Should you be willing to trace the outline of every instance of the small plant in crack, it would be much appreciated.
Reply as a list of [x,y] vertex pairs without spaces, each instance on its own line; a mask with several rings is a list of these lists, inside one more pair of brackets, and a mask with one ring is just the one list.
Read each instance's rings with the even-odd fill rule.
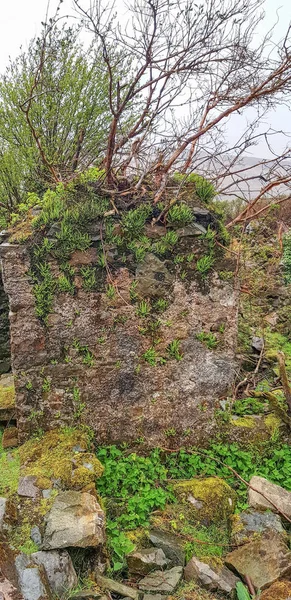
[[183,357],[182,353],[180,351],[180,340],[172,340],[167,347],[167,352],[170,358],[176,359],[176,360],[180,361]]

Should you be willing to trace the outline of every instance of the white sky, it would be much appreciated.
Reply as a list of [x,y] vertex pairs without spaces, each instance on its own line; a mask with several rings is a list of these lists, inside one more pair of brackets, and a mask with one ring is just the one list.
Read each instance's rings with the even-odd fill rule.
[[[4,0],[0,0],[1,4],[0,17],[0,72],[4,71],[10,57],[15,58],[19,52],[21,44],[25,49],[30,39],[40,31],[41,23],[45,16],[47,4],[47,0]],[[284,35],[287,25],[291,18],[291,4],[290,0],[266,0],[265,4],[266,18],[264,24],[260,26],[259,34],[262,35],[268,31],[276,21],[276,13],[278,10],[279,18],[279,23],[276,29],[276,38],[278,39]],[[278,107],[278,110],[271,113],[269,117],[270,124],[275,128],[286,130],[287,126],[291,131],[290,114],[287,108],[282,107]],[[64,14],[68,13],[73,14],[72,4],[72,0],[64,0],[62,10]],[[235,127],[229,128],[229,139],[232,140],[237,131],[240,126],[239,118],[236,118]],[[261,143],[256,149],[255,153],[259,156],[267,156],[268,154]],[[51,13],[57,4],[57,0],[50,0],[51,8]],[[123,0],[117,0],[116,6],[123,4]],[[278,137],[277,144],[278,149],[281,143]]]

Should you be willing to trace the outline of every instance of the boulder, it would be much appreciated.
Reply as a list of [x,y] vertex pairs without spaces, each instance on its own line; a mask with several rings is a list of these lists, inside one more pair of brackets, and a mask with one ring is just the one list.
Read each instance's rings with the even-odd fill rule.
[[207,589],[212,590],[216,590],[230,594],[236,589],[236,583],[240,580],[226,567],[214,568],[199,560],[194,555],[184,569],[184,577],[187,582],[191,581],[195,581]]
[[44,569],[40,566],[33,564],[29,556],[20,553],[15,560],[15,564],[17,572],[19,588],[23,596],[24,600],[52,600],[52,596]]
[[75,491],[67,491],[59,494],[54,501],[53,505],[48,515],[44,536],[43,544],[43,548],[47,550],[71,547],[95,547],[105,542],[105,517],[103,512],[95,497],[88,493]]
[[32,475],[25,475],[27,476],[20,477],[18,487],[18,495],[21,496],[33,498],[37,498],[40,494],[40,490],[37,485],[37,477]]
[[35,525],[35,526],[32,527],[30,533],[30,537],[34,543],[38,546],[41,546],[42,540],[41,532],[40,531],[39,527]]
[[269,588],[263,592],[260,597],[260,600],[290,600],[291,596],[291,581],[278,581]]
[[2,445],[4,449],[8,448],[17,447],[18,445],[18,431],[17,427],[8,427],[4,430],[2,440]]
[[236,505],[236,494],[225,481],[217,477],[208,477],[210,478],[199,479],[183,480],[178,482],[173,485],[173,490],[176,496],[182,501],[188,504],[193,514],[193,518],[207,525],[210,523],[220,523],[227,520],[233,513]]
[[231,542],[236,545],[240,545],[250,541],[254,534],[260,534],[269,531],[274,531],[282,535],[282,539],[287,538],[287,534],[283,527],[279,516],[270,512],[262,512],[254,510],[247,510],[238,515],[234,515],[232,521]]
[[256,589],[264,589],[268,587],[277,580],[291,575],[291,554],[286,543],[282,540],[281,535],[276,532],[270,531],[233,551],[226,556],[225,561],[226,566],[234,570],[242,576],[248,575]]
[[45,572],[51,591],[54,596],[59,597],[66,592],[66,593],[77,586],[78,580],[71,558],[67,551],[60,551],[62,552],[52,551],[45,552],[40,550],[39,552],[33,553],[30,558],[37,566],[42,566]]
[[152,544],[156,547],[162,549],[165,555],[171,562],[172,566],[184,566],[185,562],[185,552],[183,548],[183,543],[179,537],[173,534],[164,532],[157,529],[152,529],[149,533],[149,539]]
[[167,571],[156,571],[148,575],[140,581],[138,585],[140,590],[147,592],[166,594],[168,593],[172,594],[182,579],[183,569],[181,566],[177,566]]
[[137,551],[127,556],[127,563],[129,572],[138,574],[145,575],[154,570],[164,568],[167,566],[168,562],[164,553],[161,548],[152,548],[145,548]]
[[[273,502],[287,517],[291,518],[291,493],[284,489],[284,488],[270,482],[266,478],[255,476],[250,479],[250,485],[258,491],[254,491],[250,487],[248,493],[248,500],[251,507],[261,510],[270,509],[274,512],[276,512]],[[264,494],[265,498],[260,494]]]

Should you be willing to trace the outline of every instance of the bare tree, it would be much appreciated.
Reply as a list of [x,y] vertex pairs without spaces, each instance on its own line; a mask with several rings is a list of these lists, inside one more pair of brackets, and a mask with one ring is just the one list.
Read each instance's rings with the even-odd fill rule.
[[[272,30],[258,43],[257,27],[264,18],[263,8],[264,0],[206,0],[198,5],[189,0],[183,0],[173,3],[168,0],[134,0],[127,10],[127,17],[119,20],[112,7],[98,0],[74,0],[75,6],[87,27],[95,37],[96,44],[102,48],[104,65],[108,73],[108,99],[111,115],[111,124],[104,160],[108,184],[112,186],[118,170],[129,166],[138,172],[140,182],[151,172],[158,184],[155,196],[155,203],[162,197],[170,173],[176,168],[186,174],[216,160],[216,182],[224,181],[227,174],[233,181],[252,181],[246,168],[240,167],[240,159],[263,135],[268,143],[274,133],[271,129],[257,134],[256,129],[262,118],[275,106],[288,103],[291,89],[290,25],[282,42],[275,44],[272,40]],[[286,149],[272,161],[264,161],[262,167],[269,166],[267,183],[261,179],[261,188],[251,202],[252,206],[271,189],[291,183],[291,175],[284,172],[282,158],[290,157],[290,149]],[[225,128],[233,114],[242,114],[250,107],[255,107],[257,113],[239,142],[232,147],[225,142]],[[123,131],[122,120],[125,109],[138,104],[138,110],[129,128]],[[123,77],[123,64],[131,64],[130,71]],[[218,186],[226,194],[228,184]],[[113,49],[119,48],[119,55],[113,54]]]

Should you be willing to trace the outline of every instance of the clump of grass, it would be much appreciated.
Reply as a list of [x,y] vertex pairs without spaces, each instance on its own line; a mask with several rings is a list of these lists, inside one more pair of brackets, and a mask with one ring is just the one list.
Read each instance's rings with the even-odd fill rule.
[[182,227],[189,224],[193,221],[194,217],[193,213],[191,209],[188,205],[184,203],[179,203],[181,204],[176,204],[172,206],[169,210],[167,214],[167,220],[169,225],[173,227]]
[[171,341],[167,348],[167,352],[170,358],[171,358],[175,359],[179,361],[182,360],[183,356],[181,352],[180,351],[180,340],[174,340],[172,341]]
[[149,303],[145,300],[142,300],[139,304],[136,310],[136,314],[140,317],[144,318],[148,316],[150,313],[150,307]]
[[202,331],[196,335],[196,338],[200,341],[209,349],[214,349],[217,347],[218,343],[217,337],[213,333],[209,332],[206,332]]
[[214,263],[214,258],[210,255],[206,255],[202,257],[197,261],[196,265],[196,269],[201,275],[203,279],[205,278],[212,267]]
[[89,291],[95,288],[97,282],[96,277],[96,271],[94,267],[86,266],[87,267],[82,267],[80,270],[83,280],[83,286],[85,290]]

